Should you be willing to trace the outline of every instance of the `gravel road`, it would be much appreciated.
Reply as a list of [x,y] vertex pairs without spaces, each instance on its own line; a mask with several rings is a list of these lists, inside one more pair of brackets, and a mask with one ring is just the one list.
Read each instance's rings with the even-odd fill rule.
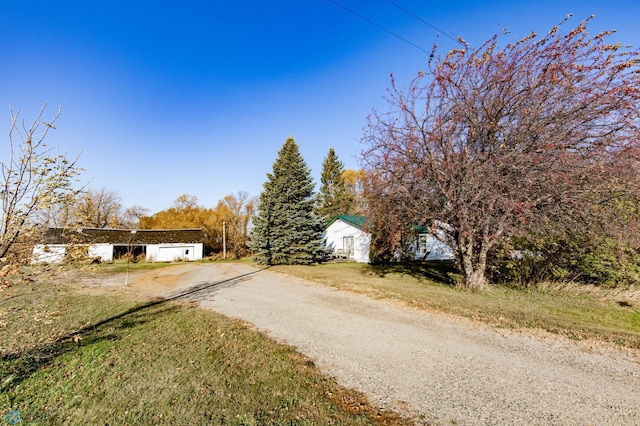
[[292,345],[315,362],[322,372],[335,378],[341,385],[359,390],[366,394],[373,405],[394,410],[415,419],[417,424],[502,425],[640,425],[640,354],[576,342],[551,336],[536,336],[504,330],[496,330],[468,321],[422,311],[338,290],[247,265],[230,263],[184,265],[135,274],[130,277],[130,290],[168,298],[177,296],[228,316],[244,320],[279,341]]

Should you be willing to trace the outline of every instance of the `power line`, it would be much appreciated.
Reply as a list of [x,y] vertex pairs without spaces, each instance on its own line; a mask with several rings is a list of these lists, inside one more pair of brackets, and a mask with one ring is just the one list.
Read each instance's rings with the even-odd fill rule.
[[388,29],[367,18],[353,10],[341,4],[334,0],[328,0],[332,3],[336,5],[358,17],[376,27],[390,34],[395,37],[416,48],[428,54],[432,54],[420,46],[408,40]]
[[452,40],[459,43],[461,41],[435,26],[431,24],[419,16],[413,13],[409,10],[392,0],[386,0],[390,3],[396,7],[401,10],[425,24],[435,30]]

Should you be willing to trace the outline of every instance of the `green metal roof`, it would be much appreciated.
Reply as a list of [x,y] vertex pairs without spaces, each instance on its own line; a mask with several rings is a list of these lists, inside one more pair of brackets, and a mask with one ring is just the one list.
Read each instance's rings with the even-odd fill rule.
[[366,217],[362,216],[352,215],[337,215],[328,222],[326,226],[327,227],[334,223],[335,221],[340,220],[353,226],[359,229],[363,229],[366,222]]

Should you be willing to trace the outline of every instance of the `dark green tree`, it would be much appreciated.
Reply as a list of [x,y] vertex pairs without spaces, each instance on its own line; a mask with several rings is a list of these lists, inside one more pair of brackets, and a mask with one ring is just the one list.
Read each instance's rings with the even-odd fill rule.
[[299,151],[299,147],[293,138],[289,137],[282,146],[274,163],[272,173],[267,173],[268,179],[263,185],[264,189],[259,198],[258,210],[253,218],[250,246],[254,253],[254,258],[258,263],[271,265],[282,264],[312,264],[322,255],[322,219],[313,211],[314,203],[314,185],[309,169]]
[[332,147],[323,162],[321,177],[321,184],[317,202],[316,210],[317,214],[327,220],[339,214],[351,214],[354,209],[354,199],[353,194],[349,191],[344,178],[344,165],[338,158]]

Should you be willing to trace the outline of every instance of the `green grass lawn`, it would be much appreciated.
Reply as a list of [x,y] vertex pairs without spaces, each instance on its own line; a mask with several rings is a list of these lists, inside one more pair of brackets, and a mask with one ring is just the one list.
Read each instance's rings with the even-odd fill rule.
[[[343,388],[318,373],[313,364],[289,347],[279,345],[236,321],[186,304],[144,299],[117,291],[89,289],[69,284],[74,276],[90,273],[94,277],[126,270],[125,263],[85,267],[79,271],[59,270],[54,281],[36,268],[0,281],[0,424],[19,414],[22,424],[146,424],[313,425],[336,424],[408,424],[407,420],[371,407],[363,395]],[[506,286],[489,286],[485,291],[470,292],[453,286],[453,270],[445,264],[429,263],[380,267],[351,263],[306,266],[278,266],[270,269],[344,290],[395,301],[421,309],[472,319],[500,327],[546,330],[575,339],[592,339],[640,349],[640,300],[597,291],[586,294],[560,289],[510,288]],[[129,264],[131,271],[166,266],[162,264]]]
[[392,413],[382,413],[370,406],[363,395],[340,387],[333,381],[321,376],[310,362],[289,347],[277,344],[239,322],[181,303],[146,300],[114,291],[84,289],[31,273],[3,280],[0,296],[0,425],[19,418],[23,424],[69,425],[110,424],[154,424],[188,425],[197,424],[244,425],[405,424],[409,423]]
[[594,289],[588,293],[578,292],[579,288],[566,286],[558,289],[514,288],[493,285],[482,291],[468,291],[454,286],[454,272],[449,264],[435,262],[427,262],[407,265],[376,266],[354,263],[332,263],[310,266],[276,266],[271,270],[310,280],[340,289],[369,295],[375,298],[395,300],[417,308],[454,315],[484,322],[494,326],[513,328],[539,329],[567,336],[573,339],[593,339],[633,348],[640,349],[640,298],[629,300],[610,291]]

